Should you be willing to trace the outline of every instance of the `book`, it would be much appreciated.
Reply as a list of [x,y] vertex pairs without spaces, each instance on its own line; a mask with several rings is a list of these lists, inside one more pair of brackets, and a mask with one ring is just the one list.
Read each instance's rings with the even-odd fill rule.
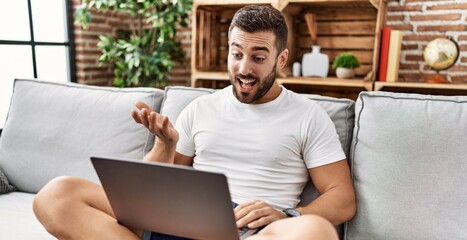
[[380,57],[379,64],[379,73],[378,80],[381,81],[386,81],[387,69],[388,59],[389,47],[390,39],[390,35],[392,28],[388,27],[384,27],[382,30],[381,37]]
[[391,82],[395,82],[398,78],[400,59],[401,48],[402,42],[402,34],[400,30],[392,30],[390,34],[390,40],[388,58],[386,81]]

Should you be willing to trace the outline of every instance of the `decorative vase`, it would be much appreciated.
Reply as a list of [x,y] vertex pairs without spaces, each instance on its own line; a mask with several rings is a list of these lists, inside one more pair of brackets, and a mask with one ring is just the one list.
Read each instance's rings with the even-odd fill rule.
[[302,62],[302,76],[307,77],[327,77],[329,68],[329,56],[320,52],[320,46],[316,45],[312,45],[312,52],[310,53],[306,53],[303,55]]
[[297,77],[301,76],[301,63],[299,62],[294,62],[293,65],[292,75],[295,77]]
[[339,67],[336,70],[336,76],[341,79],[350,79],[354,77],[355,75],[355,71],[354,69]]

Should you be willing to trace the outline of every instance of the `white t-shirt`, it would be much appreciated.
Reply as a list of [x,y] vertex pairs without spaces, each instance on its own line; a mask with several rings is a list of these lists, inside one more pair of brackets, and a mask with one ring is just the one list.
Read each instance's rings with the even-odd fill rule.
[[308,169],[345,159],[345,155],[340,144],[334,125],[325,111],[315,102],[283,88],[279,97],[270,102],[262,104],[245,104],[238,101],[233,94],[231,86],[211,94],[197,98],[186,107],[179,116],[175,126],[180,136],[176,151],[185,156],[194,156],[193,165],[194,169],[224,173],[227,177],[233,202],[240,203],[260,198],[276,209],[282,209],[296,206],[299,201],[299,196],[309,178]]

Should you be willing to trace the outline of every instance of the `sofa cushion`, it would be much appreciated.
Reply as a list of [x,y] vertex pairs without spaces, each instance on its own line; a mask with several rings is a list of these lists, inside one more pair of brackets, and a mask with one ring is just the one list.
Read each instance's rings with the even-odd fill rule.
[[212,93],[216,90],[212,89],[202,88],[197,88],[178,86],[171,86],[165,88],[165,92],[163,101],[160,113],[168,117],[170,121],[171,121],[174,125],[181,111],[193,100],[200,96]]
[[352,175],[356,192],[357,204],[357,215],[346,225],[346,239],[467,239],[467,200],[467,189],[465,185],[467,181],[467,149],[464,145],[467,141],[467,96],[437,96],[381,92],[364,92],[359,95],[356,105],[356,118],[351,155]]
[[29,239],[52,240],[56,238],[49,234],[36,218],[33,212],[32,205],[35,194],[16,192],[11,193],[0,195],[0,239]]
[[136,101],[143,101],[149,104],[154,110],[159,110],[163,96],[163,91],[159,89],[147,88],[130,88],[124,89],[108,87],[99,87],[70,83],[58,83],[30,80],[15,80],[9,113],[0,140],[0,166],[8,176],[9,181],[21,191],[30,192],[36,192],[52,179],[58,176],[65,175],[83,177],[93,181],[98,182],[97,176],[89,159],[90,155],[100,155],[138,159],[142,159],[144,155],[153,145],[154,137],[143,127],[133,121],[130,112]]
[[11,192],[16,190],[16,188],[12,185],[9,182],[6,176],[0,168],[0,194]]
[[317,102],[328,114],[335,125],[338,136],[345,153],[349,159],[353,131],[354,125],[354,118],[355,114],[354,110],[355,106],[355,102],[353,100],[342,98],[337,98],[331,97],[312,94],[302,94],[306,97]]

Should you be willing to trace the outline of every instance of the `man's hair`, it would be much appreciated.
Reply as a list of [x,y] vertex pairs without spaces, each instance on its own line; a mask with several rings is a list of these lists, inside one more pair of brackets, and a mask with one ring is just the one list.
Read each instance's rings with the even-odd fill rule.
[[279,10],[267,5],[252,5],[250,6],[246,6],[238,10],[235,14],[232,20],[229,30],[229,39],[232,31],[234,27],[237,27],[244,31],[251,33],[265,31],[272,31],[276,38],[276,46],[279,55],[286,47],[288,34],[288,29],[284,17]]

